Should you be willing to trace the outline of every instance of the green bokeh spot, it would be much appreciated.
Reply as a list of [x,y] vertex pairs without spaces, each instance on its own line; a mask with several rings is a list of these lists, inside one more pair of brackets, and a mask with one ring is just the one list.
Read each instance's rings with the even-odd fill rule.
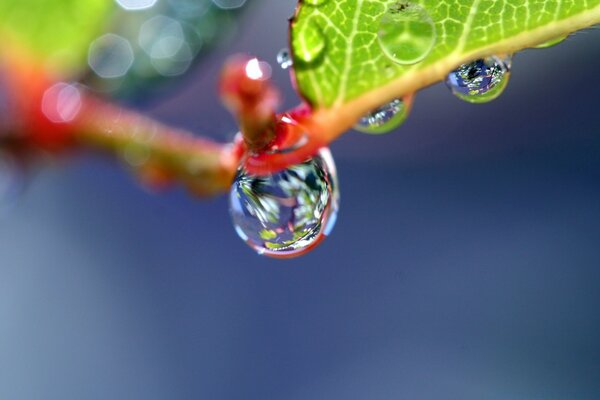
[[104,28],[115,5],[114,0],[0,0],[0,31],[5,31],[16,38],[21,44],[27,46],[41,58],[49,62],[53,67],[72,72],[85,68],[88,48],[89,44]]

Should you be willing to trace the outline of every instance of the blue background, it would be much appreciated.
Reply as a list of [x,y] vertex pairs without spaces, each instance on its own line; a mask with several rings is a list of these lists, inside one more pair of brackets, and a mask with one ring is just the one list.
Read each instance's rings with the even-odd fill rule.
[[[378,138],[350,132],[332,146],[341,181],[342,205],[334,235],[313,253],[290,262],[257,257],[237,237],[229,222],[226,197],[201,201],[178,190],[159,195],[144,190],[115,162],[98,155],[81,155],[41,170],[17,205],[0,220],[0,399],[311,399],[545,399],[598,399],[600,395],[600,124],[600,31],[587,29],[552,49],[524,51],[514,59],[512,81],[503,97],[487,105],[472,105],[456,100],[442,84],[419,92],[412,116],[398,132]],[[232,138],[236,125],[216,96],[216,81],[221,64],[230,53],[246,52],[274,62],[277,51],[286,45],[286,19],[293,10],[294,0],[251,0],[230,43],[219,49],[170,90],[142,107],[163,121],[224,140]],[[285,89],[287,107],[297,103],[286,72],[274,67],[275,80]]]

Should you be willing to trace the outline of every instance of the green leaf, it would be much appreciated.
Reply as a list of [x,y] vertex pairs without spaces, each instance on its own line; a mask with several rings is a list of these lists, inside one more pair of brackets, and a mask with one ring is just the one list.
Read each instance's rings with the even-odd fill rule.
[[[291,24],[291,39],[297,85],[302,96],[318,108],[337,108],[350,101],[362,104],[347,114],[353,116],[389,99],[402,96],[441,79],[452,69],[463,63],[492,54],[509,54],[547,41],[600,22],[600,0],[423,0],[411,1],[385,0],[326,0],[318,5],[302,2]],[[383,51],[378,36],[382,31],[381,21],[412,7],[423,9],[435,26],[435,44],[419,62],[411,65],[397,63]],[[426,24],[410,24],[400,20],[401,27],[417,45],[416,54],[426,48],[428,33]],[[321,46],[322,50],[307,47],[315,42]],[[315,39],[315,31],[321,38]]]
[[35,52],[37,56],[47,61],[54,67],[64,70],[72,70],[84,67],[89,44],[107,23],[107,16],[115,6],[115,2],[111,0],[0,0],[0,32],[4,32],[15,38],[19,44],[28,48]]

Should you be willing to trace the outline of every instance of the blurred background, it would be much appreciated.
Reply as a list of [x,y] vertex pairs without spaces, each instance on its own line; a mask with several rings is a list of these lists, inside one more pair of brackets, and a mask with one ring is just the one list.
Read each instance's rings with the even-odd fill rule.
[[[329,239],[310,255],[287,262],[258,257],[236,236],[229,220],[226,197],[201,201],[177,189],[157,196],[144,189],[116,161],[97,155],[81,155],[50,166],[23,180],[24,190],[11,194],[10,206],[3,204],[0,222],[0,399],[314,399],[597,399],[600,395],[600,126],[598,91],[600,87],[600,30],[587,30],[550,49],[526,51],[515,56],[512,79],[504,95],[486,106],[462,103],[440,84],[419,93],[412,115],[401,129],[381,138],[351,132],[332,145],[343,197],[337,225]],[[216,0],[212,3],[159,0],[124,1],[95,45],[100,55],[89,57],[90,69],[81,80],[162,121],[225,141],[233,137],[237,125],[216,97],[216,78],[226,57],[240,51],[271,61],[287,107],[298,104],[286,71],[276,67],[276,53],[287,45],[287,20],[295,7],[295,0]],[[207,12],[217,14],[216,41],[209,35]],[[140,36],[135,44],[127,37],[135,28]]]

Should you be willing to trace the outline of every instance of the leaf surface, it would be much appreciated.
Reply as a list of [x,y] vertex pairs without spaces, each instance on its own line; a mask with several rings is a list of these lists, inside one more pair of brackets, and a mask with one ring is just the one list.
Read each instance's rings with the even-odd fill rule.
[[[354,100],[354,111],[346,113],[353,117],[395,97],[401,97],[441,79],[455,67],[476,58],[494,54],[508,54],[539,44],[600,22],[600,0],[417,0],[413,1],[383,0],[327,0],[318,2],[301,1],[296,14],[291,23],[291,42],[295,65],[296,81],[301,95],[316,108],[337,108]],[[423,8],[435,25],[435,44],[423,60],[411,65],[402,65],[395,62],[384,52],[378,38],[382,18],[391,11],[417,5]],[[311,44],[323,47],[317,58],[311,49]]]

